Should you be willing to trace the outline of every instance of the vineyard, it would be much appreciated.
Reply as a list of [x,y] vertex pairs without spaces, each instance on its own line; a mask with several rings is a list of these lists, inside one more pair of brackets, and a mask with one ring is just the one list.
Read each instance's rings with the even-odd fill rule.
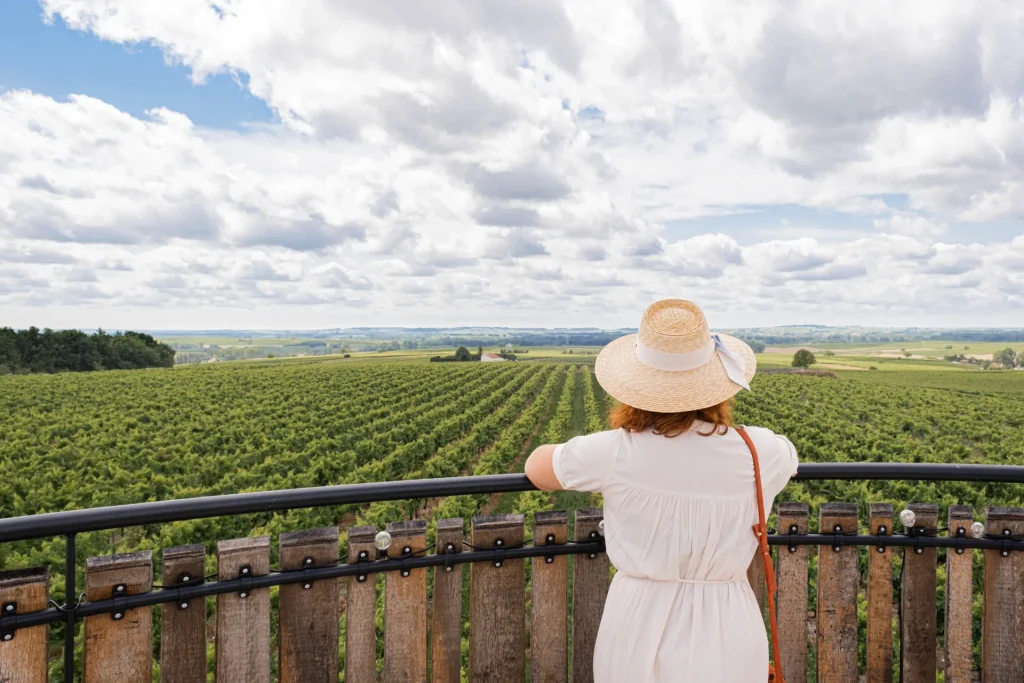
[[[174,498],[334,484],[521,471],[525,457],[535,445],[605,428],[609,401],[595,381],[590,364],[553,362],[428,364],[308,362],[291,364],[227,365],[158,370],[65,375],[0,377],[0,478],[0,515],[8,516]],[[1024,373],[851,373],[828,377],[775,374],[756,377],[752,392],[738,396],[737,417],[741,423],[762,425],[790,436],[804,461],[883,461],[1024,464]],[[587,506],[594,503],[588,495],[529,493],[396,502],[182,522],[79,536],[81,557],[215,540],[336,524],[377,524],[413,517],[431,519],[487,513]],[[879,482],[793,482],[779,498],[819,504],[826,501],[857,501],[866,519],[866,501],[890,501],[899,507],[912,500],[972,505],[980,512],[988,502],[1024,505],[1024,491],[1010,485],[930,484]],[[0,548],[0,568],[49,565],[56,599],[61,600],[63,540],[13,543]]]

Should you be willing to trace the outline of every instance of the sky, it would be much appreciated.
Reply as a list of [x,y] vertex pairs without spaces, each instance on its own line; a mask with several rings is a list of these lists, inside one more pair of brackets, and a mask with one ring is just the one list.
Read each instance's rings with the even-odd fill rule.
[[365,2],[358,0],[11,0],[0,5],[0,326],[162,329],[316,329],[365,325],[426,326],[486,325],[635,327],[646,304],[667,296],[691,299],[703,307],[712,326],[727,328],[790,324],[962,327],[1024,326],[1024,4],[941,0],[928,3],[698,0],[474,0]]

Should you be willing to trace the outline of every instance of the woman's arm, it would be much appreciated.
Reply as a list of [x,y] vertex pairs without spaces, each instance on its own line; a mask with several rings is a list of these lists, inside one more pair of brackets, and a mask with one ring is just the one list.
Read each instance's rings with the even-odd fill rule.
[[553,467],[553,455],[557,445],[542,445],[535,449],[526,461],[525,473],[532,483],[539,489],[549,491],[562,490],[563,488],[555,474]]

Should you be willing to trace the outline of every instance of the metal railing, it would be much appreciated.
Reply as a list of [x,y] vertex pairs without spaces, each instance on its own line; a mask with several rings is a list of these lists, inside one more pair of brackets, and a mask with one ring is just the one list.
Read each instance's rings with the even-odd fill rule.
[[[387,501],[537,490],[523,474],[445,478],[292,489],[141,503],[0,519],[0,543],[63,536],[66,540],[65,571],[66,606],[8,617],[0,615],[0,632],[65,620],[65,681],[73,681],[75,621],[87,616],[271,586],[424,567],[495,561],[497,556],[510,559],[604,552],[603,539],[555,546],[532,546],[393,558],[290,571],[280,571],[261,576],[211,582],[188,582],[134,595],[93,602],[71,603],[76,593],[76,535],[85,532],[194,519]],[[992,483],[1024,483],[1024,466],[884,463],[802,463],[794,480],[966,481]],[[1016,538],[941,537],[918,534],[876,536],[844,533],[775,534],[770,535],[769,544],[794,547],[799,545],[937,547],[1010,551],[1024,549],[1024,540]]]

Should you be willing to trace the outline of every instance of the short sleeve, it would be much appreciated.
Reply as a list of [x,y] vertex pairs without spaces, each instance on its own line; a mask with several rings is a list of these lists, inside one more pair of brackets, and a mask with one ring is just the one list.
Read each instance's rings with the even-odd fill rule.
[[575,437],[567,442],[556,447],[551,461],[556,476],[563,489],[598,493],[610,483],[614,470],[614,465],[618,450],[620,430],[613,430]]
[[792,476],[796,474],[798,466],[798,459],[795,447],[789,439],[785,435],[774,434],[776,449],[775,480],[773,483],[772,489],[777,492],[782,490],[788,483]]

